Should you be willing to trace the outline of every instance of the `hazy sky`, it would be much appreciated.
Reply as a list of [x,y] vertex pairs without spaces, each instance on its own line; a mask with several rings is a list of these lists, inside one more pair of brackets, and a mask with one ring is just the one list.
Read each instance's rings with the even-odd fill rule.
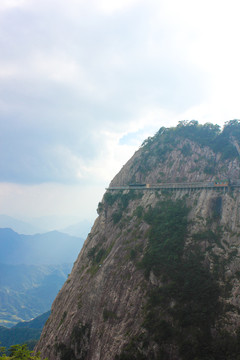
[[0,213],[17,217],[51,215],[74,215],[82,219],[95,219],[97,205],[110,181],[146,137],[153,134],[162,126],[176,125],[179,120],[190,119],[221,124],[228,120],[240,117],[240,75],[239,24],[240,2],[231,0],[147,0],[1,0],[0,5],[0,207]]

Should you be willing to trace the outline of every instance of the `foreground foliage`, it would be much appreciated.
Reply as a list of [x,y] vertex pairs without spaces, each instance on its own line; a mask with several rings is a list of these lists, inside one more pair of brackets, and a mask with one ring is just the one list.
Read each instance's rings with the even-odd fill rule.
[[41,360],[40,353],[34,354],[34,352],[29,350],[26,344],[22,345],[15,345],[11,346],[8,352],[9,353],[7,356],[6,352],[6,348],[4,347],[0,347],[0,351],[1,357],[0,355],[0,360]]

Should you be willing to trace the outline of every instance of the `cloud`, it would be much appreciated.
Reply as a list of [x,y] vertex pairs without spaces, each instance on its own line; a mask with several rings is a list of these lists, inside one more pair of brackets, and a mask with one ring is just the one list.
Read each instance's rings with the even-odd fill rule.
[[137,0],[123,0],[116,2],[114,2],[110,0],[101,0],[99,1],[95,1],[95,5],[97,6],[99,10],[106,14],[111,15],[119,11],[126,11],[137,3],[139,3],[139,1]]
[[114,171],[118,170],[146,136],[152,135],[161,125],[169,126],[186,117],[209,121],[221,116],[221,121],[238,117],[239,52],[237,45],[237,2],[231,1],[227,7],[221,2],[162,1],[149,0],[149,2],[133,0],[113,2],[108,0],[76,1],[37,0],[15,1],[2,2],[0,8],[0,44],[1,48],[0,65],[0,182],[12,182],[24,184],[59,183],[63,184],[104,182],[109,181]]
[[[1,215],[3,210],[7,214],[25,220],[29,217],[53,216],[54,215],[62,216],[66,215],[71,216],[78,216],[78,219],[91,219],[92,222],[96,216],[97,205],[103,194],[104,188],[101,186],[92,185],[83,187],[78,185],[71,186],[55,183],[47,183],[35,185],[21,185],[17,184],[1,183],[0,188],[0,203]],[[64,228],[60,223],[59,229]],[[67,224],[70,225],[71,221]]]
[[20,8],[24,6],[28,1],[29,0],[2,0],[0,4],[0,11],[4,11],[11,10],[14,8]]

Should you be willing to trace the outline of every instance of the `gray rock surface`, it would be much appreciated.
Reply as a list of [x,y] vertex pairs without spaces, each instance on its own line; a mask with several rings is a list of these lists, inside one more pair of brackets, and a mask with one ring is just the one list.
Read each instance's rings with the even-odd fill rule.
[[[149,224],[142,218],[137,216],[137,209],[148,209],[155,206],[159,201],[167,199],[174,201],[182,199],[191,210],[188,215],[188,235],[184,247],[192,246],[195,241],[194,234],[204,233],[207,229],[218,234],[219,242],[211,243],[207,236],[200,241],[200,246],[205,257],[204,263],[213,271],[213,256],[219,256],[224,264],[222,282],[226,279],[231,285],[229,296],[222,299],[223,304],[235,305],[224,313],[224,322],[218,322],[223,328],[234,333],[240,324],[240,299],[240,275],[239,249],[240,243],[240,193],[237,187],[226,192],[222,190],[179,190],[172,192],[149,190],[135,190],[136,197],[131,198],[123,209],[118,199],[110,203],[105,195],[99,207],[99,215],[74,265],[72,272],[54,302],[49,320],[45,326],[37,348],[51,360],[81,359],[86,360],[113,360],[133,338],[146,332],[142,326],[144,319],[147,294],[151,287],[161,287],[161,280],[152,271],[148,279],[139,265],[148,245]],[[212,181],[216,178],[238,180],[240,175],[239,158],[222,160],[220,153],[215,153],[208,146],[204,147],[190,140],[177,138],[175,146],[164,155],[164,161],[154,155],[154,146],[148,150],[141,147],[113,179],[110,186],[126,185],[133,182],[155,184],[162,182],[178,182]],[[158,345],[150,337],[145,359],[157,358]],[[173,343],[169,348],[169,360],[180,359]],[[209,164],[214,164],[214,174],[209,174],[206,170]],[[122,210],[120,220],[114,221],[114,214]],[[181,150],[185,146],[188,150],[188,154],[183,154]],[[169,307],[175,308],[174,299]],[[129,194],[128,189],[120,194]],[[218,214],[215,220],[215,212],[217,208]]]

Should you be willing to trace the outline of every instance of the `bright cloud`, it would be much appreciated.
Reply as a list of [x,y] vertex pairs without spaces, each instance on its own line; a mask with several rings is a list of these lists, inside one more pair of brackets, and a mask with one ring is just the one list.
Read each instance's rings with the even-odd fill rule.
[[[67,198],[72,199],[72,189],[104,188],[114,175],[148,136],[152,135],[162,126],[171,126],[183,119],[196,119],[202,122],[212,122],[222,124],[227,120],[240,117],[238,84],[240,80],[238,38],[238,17],[240,5],[237,0],[221,1],[159,0],[122,0],[118,1],[100,0],[81,1],[45,0],[2,0],[0,6],[0,161],[1,171],[0,176],[1,212],[16,213],[19,205],[14,204],[14,198],[21,199],[17,192],[22,190],[23,207],[33,210],[34,203],[31,198],[38,193],[39,212],[44,211],[44,197],[49,190],[55,195],[46,203],[53,213],[55,201],[55,212],[70,211]],[[51,189],[51,184],[55,184],[56,192]]]
[[134,5],[140,1],[138,0],[122,0],[118,1],[104,0],[96,0],[95,3],[96,7],[100,9],[102,11],[107,14],[113,14],[116,12],[121,11],[125,11],[132,7]]
[[23,219],[29,217],[53,216],[54,215],[62,216],[66,215],[71,216],[79,215],[79,219],[90,219],[93,221],[96,216],[96,212],[98,201],[100,201],[104,191],[104,187],[96,186],[85,186],[84,188],[76,185],[71,187],[55,183],[46,183],[38,185],[25,186],[16,184],[2,183],[0,186],[0,204],[1,210],[4,209],[6,213],[12,216]]
[[1,0],[0,7],[0,11],[9,10],[11,10],[15,8],[20,8],[29,2],[29,0]]

